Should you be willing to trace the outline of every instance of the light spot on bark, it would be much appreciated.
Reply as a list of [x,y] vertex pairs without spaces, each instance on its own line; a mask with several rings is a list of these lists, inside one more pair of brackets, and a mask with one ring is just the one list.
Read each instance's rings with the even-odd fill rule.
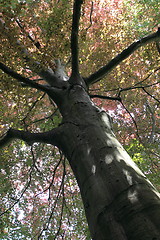
[[96,170],[96,166],[94,164],[92,167],[92,172],[95,176]]
[[113,147],[117,146],[115,147],[121,147],[120,143],[118,141],[115,137],[113,133],[111,132],[109,133],[107,132],[105,133],[107,137],[107,145],[110,146],[115,146]]
[[88,156],[89,155],[91,151],[91,148],[88,148],[87,151]]
[[133,191],[129,190],[128,194],[128,198],[133,205],[135,203],[138,202],[137,191]]
[[101,116],[102,120],[110,130],[111,126],[111,125],[109,117],[106,112],[103,112]]
[[132,177],[128,171],[124,169],[123,168],[123,172],[126,177],[129,184],[130,185],[132,185],[133,184]]
[[112,162],[114,159],[113,155],[109,154],[108,153],[105,157],[105,163],[108,164],[112,163]]
[[138,174],[144,177],[145,177],[145,176],[135,163],[133,161],[126,151],[122,148],[124,147],[122,147],[121,146],[120,151],[117,152],[117,159],[119,162],[123,160],[126,164],[134,169],[137,173]]
[[154,187],[153,192],[158,196],[156,197],[160,198],[160,194]]

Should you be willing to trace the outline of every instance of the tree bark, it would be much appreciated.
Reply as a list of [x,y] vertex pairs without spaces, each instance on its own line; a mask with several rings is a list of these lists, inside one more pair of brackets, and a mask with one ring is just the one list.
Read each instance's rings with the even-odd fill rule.
[[71,85],[68,89],[62,89],[63,93],[60,94],[59,109],[63,117],[62,122],[59,127],[44,133],[32,133],[11,129],[7,133],[0,141],[0,147],[12,140],[16,138],[26,141],[29,145],[35,142],[42,142],[52,144],[58,146],[67,157],[79,185],[92,240],[160,240],[160,195],[154,187],[131,159],[117,139],[112,130],[112,126],[110,118],[106,112],[102,111],[93,104],[85,88],[81,85]]
[[158,192],[139,169],[126,152],[116,138],[112,130],[110,119],[106,112],[102,111],[94,106],[84,88],[77,85],[71,89],[67,99],[65,99],[65,107],[61,105],[61,111],[64,117],[63,122],[65,129],[61,141],[61,148],[67,157],[71,166],[80,188],[87,219],[91,234],[93,240],[144,240],[148,239],[156,240],[160,239],[160,230],[159,226],[160,220],[160,198]]

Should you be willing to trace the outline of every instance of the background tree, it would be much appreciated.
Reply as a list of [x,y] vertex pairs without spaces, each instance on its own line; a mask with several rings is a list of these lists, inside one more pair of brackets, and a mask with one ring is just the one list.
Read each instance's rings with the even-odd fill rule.
[[[86,1],[81,10],[79,1],[75,2],[72,25],[72,3],[67,1],[38,1],[15,2],[6,1],[2,4],[1,25],[1,45],[3,62],[0,66],[3,71],[1,79],[1,110],[2,116],[1,125],[2,135],[6,133],[7,129],[12,127],[8,133],[2,137],[1,145],[11,137],[17,137],[27,141],[30,146],[24,145],[24,141],[12,143],[3,149],[1,160],[2,210],[1,237],[5,239],[64,239],[81,239],[89,237],[86,226],[82,224],[84,214],[81,208],[79,193],[69,166],[61,150],[67,155],[67,151],[71,150],[73,142],[68,150],[61,146],[59,150],[43,143],[31,145],[36,136],[40,141],[60,145],[53,139],[51,143],[47,135],[43,135],[43,139],[35,134],[30,138],[29,132],[45,132],[57,127],[62,127],[66,121],[75,121],[77,125],[77,116],[71,116],[77,112],[80,121],[80,110],[75,109],[68,119],[67,117],[68,105],[64,106],[62,102],[66,101],[70,105],[74,102],[74,95],[70,103],[65,92],[72,91],[78,92],[77,84],[86,88],[94,102],[108,111],[113,118],[114,128],[121,141],[136,161],[150,178],[159,186],[157,175],[158,171],[158,123],[157,119],[159,103],[158,96],[158,71],[159,31],[144,37],[144,35],[154,31],[153,27],[157,28],[158,18],[157,10],[158,2],[151,3],[144,1],[126,2],[116,1],[94,2]],[[131,176],[126,166],[121,166],[128,182],[131,181]],[[141,19],[150,4],[150,12],[147,16],[145,22]],[[80,134],[76,140],[80,146],[84,136]],[[84,101],[82,94],[78,99],[76,94],[75,99],[78,102]],[[78,59],[78,26],[79,26],[79,43],[80,53]],[[142,39],[130,45],[138,37]],[[85,116],[95,121],[94,116]],[[51,87],[44,85],[44,79]],[[24,130],[28,132],[20,132],[13,129]],[[147,23],[152,16],[152,24]],[[71,32],[71,52],[70,56],[70,36]],[[81,219],[75,223],[74,217]],[[79,74],[79,61],[82,79]],[[135,51],[141,46],[146,48]],[[96,170],[93,163],[92,173]],[[139,28],[137,28],[137,19],[139,19]],[[97,110],[103,117],[103,111]],[[80,10],[81,12],[81,21],[79,25]],[[113,234],[118,239],[116,233],[112,230]],[[64,119],[61,124],[61,114]],[[83,110],[83,117],[87,112]],[[64,133],[68,131],[66,126]],[[56,109],[58,105],[60,112]],[[93,112],[89,106],[90,113]],[[89,98],[85,101],[90,102]],[[116,57],[117,53],[121,53]]]

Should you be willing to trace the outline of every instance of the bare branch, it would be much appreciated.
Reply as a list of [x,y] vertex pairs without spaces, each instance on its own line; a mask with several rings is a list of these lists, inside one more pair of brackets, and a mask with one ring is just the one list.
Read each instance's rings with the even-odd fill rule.
[[160,100],[159,100],[154,96],[148,92],[145,88],[144,86],[143,88],[142,88],[145,93],[147,93],[147,95],[148,95],[159,103],[160,103]]
[[0,216],[4,215],[6,213],[12,209],[21,199],[26,191],[29,187],[31,183],[32,178],[32,174],[33,168],[32,166],[29,171],[29,178],[26,184],[26,185],[22,191],[19,197],[18,196],[18,200],[17,198],[16,200],[9,208],[4,211],[5,212],[0,213]]
[[94,4],[92,0],[91,5],[90,18],[90,24],[86,29],[87,32],[88,30],[92,25],[92,20],[93,6]]
[[121,98],[119,97],[112,97],[100,95],[88,95],[92,98],[98,98],[112,100],[117,100],[121,102]]
[[133,117],[129,110],[127,108],[121,100],[121,103],[123,107],[129,115],[131,118],[135,126],[136,130],[136,134],[140,142],[141,142],[141,139],[139,134],[138,127],[136,121]]
[[54,128],[53,130],[41,133],[32,133],[28,131],[23,131],[10,128],[5,135],[1,136],[0,143],[0,147],[2,147],[9,143],[11,140],[15,139],[19,139],[24,141],[30,145],[31,145],[36,142],[43,143],[51,144],[56,146],[60,148],[61,136],[63,126],[59,126],[61,127]]
[[42,48],[41,47],[40,42],[39,41],[35,41],[31,35],[31,34],[26,32],[24,27],[19,19],[17,17],[16,22],[20,28],[23,34],[24,32],[27,36],[36,47],[38,49]]
[[83,2],[82,0],[76,0],[74,1],[73,14],[72,24],[71,41],[71,47],[72,63],[72,74],[79,74],[79,67],[78,50],[78,37],[79,27],[79,23],[81,11],[81,6]]
[[[21,83],[25,83],[24,84],[29,86],[38,90],[40,90],[48,94],[48,95],[56,104],[59,100],[60,94],[62,93],[62,89],[66,89],[69,83],[64,81],[61,81],[58,87],[54,86],[44,85],[39,84],[34,81],[33,81],[28,78],[24,77],[11,69],[2,63],[0,63],[0,69],[4,70],[3,71],[17,80]],[[54,79],[47,78],[50,79],[51,81]]]
[[8,74],[10,76],[17,80],[21,83],[23,83],[30,87],[35,88],[38,90],[40,90],[46,93],[48,93],[50,88],[46,86],[39,84],[34,81],[33,81],[28,78],[24,77],[18,73],[14,71],[10,68],[8,67],[4,64],[0,62],[0,69],[4,72]]
[[[147,80],[154,74],[158,71],[160,70],[160,67],[157,68],[149,73],[148,74],[145,78],[138,82],[134,84],[134,86],[139,85],[146,81]],[[136,80],[138,80],[138,77],[136,76],[133,77],[132,75],[129,75],[129,77],[134,78]],[[126,74],[128,73],[126,72],[125,72]]]
[[53,123],[53,117],[57,111],[59,109],[57,108],[53,113],[48,116],[44,117],[45,118],[38,119],[32,122],[33,124],[39,122],[44,121],[48,119],[51,119]]
[[124,60],[128,57],[135,51],[139,48],[149,43],[150,42],[154,41],[160,38],[160,30],[158,27],[158,31],[155,33],[149,35],[137,41],[132,43],[129,47],[125,49],[108,63],[97,71],[89,76],[89,77],[85,79],[86,84],[89,85],[94,83],[97,82],[103,78],[112,70]]
[[136,86],[139,84],[134,84],[136,85],[132,86],[125,88],[120,89],[118,95],[120,98],[121,92],[126,91],[137,89],[143,89],[146,93],[152,97],[157,101],[159,102],[159,100],[154,97],[145,90],[145,88],[147,88],[151,87],[160,83],[159,81],[157,82],[156,82],[152,84],[141,86]]
[[55,74],[54,70],[45,66],[39,62],[34,59],[31,55],[27,49],[14,35],[12,37],[11,31],[12,30],[5,26],[5,22],[1,19],[0,20],[0,28],[5,36],[6,36],[12,46],[16,47],[16,48],[18,52],[27,63],[32,71],[40,76],[51,86],[59,88],[66,87],[68,86],[67,81],[66,83],[63,79],[59,79]]
[[22,120],[22,122],[26,123],[25,122],[26,118],[28,117],[31,112],[38,102],[42,100],[45,96],[46,95],[45,92],[42,96],[37,98],[35,102],[34,101],[31,107],[30,107],[26,115]]
[[63,167],[64,165],[62,180],[62,184],[63,182],[62,187],[62,202],[60,215],[59,226],[57,231],[54,237],[54,240],[56,239],[60,232],[62,225],[63,212],[64,212],[65,201],[64,186],[64,181],[66,174],[66,169],[65,160],[64,158]]
[[61,162],[62,162],[62,156],[61,154],[60,158],[53,171],[52,179],[49,183],[49,186],[42,191],[36,194],[35,197],[39,196],[40,195],[47,191],[49,191],[48,201],[52,200],[51,199],[51,187],[53,186],[56,172],[58,168],[59,167]]
[[[68,85],[66,81],[67,80],[68,80],[66,75],[62,69],[62,67],[60,63],[58,62],[60,64],[55,63],[55,68],[54,70],[50,68],[46,67],[45,67],[39,62],[33,59],[33,58],[25,47],[24,44],[23,46],[19,40],[17,40],[17,45],[18,45],[22,55],[25,60],[29,66],[32,71],[36,73],[41,77],[51,86],[60,88],[63,87],[67,87]],[[59,67],[61,70],[61,75],[58,75],[57,77],[57,69],[59,72]],[[63,76],[62,74],[63,72]]]
[[56,67],[55,72],[55,76],[59,79],[64,81],[68,81],[69,78],[65,72],[64,65],[63,66],[60,60],[61,59],[56,59],[58,60],[55,60]]
[[49,226],[50,223],[56,208],[59,200],[62,195],[62,206],[60,222],[58,223],[60,223],[59,228],[56,234],[56,237],[60,230],[60,227],[62,219],[63,212],[64,206],[64,201],[63,194],[64,188],[64,184],[65,174],[66,176],[65,168],[64,168],[62,177],[60,186],[59,187],[59,188],[56,198],[54,202],[54,204],[51,211],[50,215],[46,223],[45,224],[44,228],[41,230],[38,236],[38,239],[40,239],[44,231],[48,230]]
[[150,144],[152,142],[154,142],[155,129],[156,125],[156,121],[154,111],[152,107],[150,105],[148,101],[146,103],[146,108],[148,109],[151,116],[152,122],[152,128],[151,133],[149,139]]

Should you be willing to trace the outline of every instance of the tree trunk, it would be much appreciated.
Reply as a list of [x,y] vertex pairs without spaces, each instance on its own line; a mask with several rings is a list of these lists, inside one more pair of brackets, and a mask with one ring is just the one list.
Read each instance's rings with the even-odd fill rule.
[[90,230],[92,239],[97,240],[146,240],[156,240],[160,239],[160,199],[156,190],[139,169],[126,152],[116,138],[112,130],[110,119],[106,112],[98,110],[90,100],[83,87],[78,86],[74,86],[65,101],[65,106],[61,106],[61,111],[64,117],[62,122],[65,126],[65,131],[62,137],[62,149],[68,159],[77,180],[81,193],[88,223]]
[[128,155],[116,138],[112,130],[110,119],[106,112],[101,110],[94,106],[90,99],[86,90],[86,85],[88,86],[96,82],[105,77],[108,73],[140,47],[152,41],[157,41],[160,37],[160,29],[155,33],[149,35],[134,42],[97,71],[84,79],[79,75],[78,36],[82,1],[78,0],[74,0],[71,36],[71,65],[72,73],[70,79],[65,75],[60,62],[56,60],[56,69],[51,69],[43,66],[32,58],[27,50],[15,36],[10,37],[9,33],[10,29],[1,21],[1,28],[10,42],[16,43],[16,50],[25,60],[30,67],[32,71],[42,77],[49,85],[43,85],[22,76],[0,62],[0,69],[23,84],[45,92],[57,105],[62,115],[63,119],[60,127],[44,133],[33,133],[11,129],[0,140],[1,147],[13,138],[19,138],[31,144],[36,141],[53,144],[59,147],[67,157],[79,185],[89,227],[91,234],[92,240],[160,240],[160,197],[157,191],[138,168]]

